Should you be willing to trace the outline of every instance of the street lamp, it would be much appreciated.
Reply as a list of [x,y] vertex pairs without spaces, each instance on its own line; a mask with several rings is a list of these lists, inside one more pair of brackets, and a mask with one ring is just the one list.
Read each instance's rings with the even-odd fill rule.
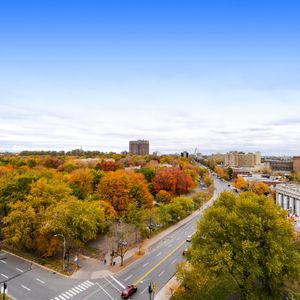
[[63,253],[63,260],[62,269],[64,273],[65,267],[65,263],[66,247],[66,240],[64,235],[62,234],[56,234],[53,236],[57,237],[59,236],[63,237],[63,244],[64,248]]

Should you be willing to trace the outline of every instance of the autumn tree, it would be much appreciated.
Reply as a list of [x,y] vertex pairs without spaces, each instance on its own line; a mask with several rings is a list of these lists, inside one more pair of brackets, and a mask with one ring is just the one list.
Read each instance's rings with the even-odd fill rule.
[[[192,241],[192,248],[186,265],[181,268],[179,277],[182,281],[182,286],[174,299],[225,299],[235,290],[239,293],[240,299],[283,299],[285,281],[291,281],[299,279],[299,270],[300,256],[295,247],[293,226],[286,216],[286,212],[277,206],[271,199],[248,192],[238,196],[227,192],[221,194],[220,198],[204,214],[203,218],[199,221],[196,232]],[[216,287],[223,288],[222,296],[216,294]],[[209,281],[215,289],[210,289],[207,285]],[[198,281],[200,273],[202,278]]]
[[165,203],[165,204],[170,202],[172,198],[171,194],[164,190],[160,190],[156,195],[155,198],[158,203]]
[[76,195],[79,199],[83,199],[89,194],[93,193],[93,190],[94,176],[91,170],[87,168],[81,168],[83,169],[78,169],[72,172],[69,176],[69,180],[70,186],[72,187],[75,197]]
[[147,186],[147,182],[142,174],[137,174],[133,172],[127,172],[124,170],[118,170],[114,172],[108,172],[101,180],[99,185],[97,189],[102,198],[103,199],[111,203],[115,210],[122,216],[128,209],[130,203],[136,202],[139,207],[143,207],[148,208],[153,205],[153,197],[149,191]]
[[259,195],[266,195],[270,193],[271,192],[270,188],[266,183],[262,182],[252,182],[249,189],[253,192]]
[[233,184],[233,186],[237,188],[238,189],[243,190],[247,188],[248,186],[248,181],[242,177],[240,176],[239,175],[237,179]]
[[183,172],[183,171],[177,168],[164,168],[158,171],[157,171],[156,175],[153,180],[153,184],[156,192],[158,193],[160,190],[164,190],[168,192],[172,195],[178,195],[187,193],[188,191],[192,189],[195,185],[191,177]]

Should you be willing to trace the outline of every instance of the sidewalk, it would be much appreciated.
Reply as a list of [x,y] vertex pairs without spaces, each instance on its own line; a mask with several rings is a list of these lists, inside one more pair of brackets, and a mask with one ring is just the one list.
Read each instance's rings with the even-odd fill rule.
[[[114,260],[116,263],[116,267],[110,267],[109,264],[111,258],[109,252],[105,258],[107,263],[105,265],[103,261],[88,257],[83,257],[79,262],[80,269],[71,276],[72,278],[83,279],[96,279],[111,275],[120,271],[127,267],[120,268],[121,258],[119,257],[115,257]],[[205,209],[211,205],[216,198],[216,193],[215,191],[213,197],[198,210],[194,212],[186,218],[175,224],[151,238],[144,241],[141,247],[147,252],[157,243],[173,232],[187,223],[192,219],[202,214]],[[134,257],[135,254],[138,253],[139,249],[138,247],[134,247],[127,251],[124,256],[124,264]],[[168,298],[160,298],[163,299],[170,299]]]

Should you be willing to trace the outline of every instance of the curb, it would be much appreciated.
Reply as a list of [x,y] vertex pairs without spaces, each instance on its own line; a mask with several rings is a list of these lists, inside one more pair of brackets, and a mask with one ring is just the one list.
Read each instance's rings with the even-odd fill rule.
[[36,262],[30,260],[19,255],[13,253],[4,249],[2,249],[2,251],[8,254],[16,257],[22,260],[26,261],[31,264],[34,265],[35,265],[41,268],[51,272],[52,273],[57,274],[66,278],[72,279],[71,277],[54,270],[48,267],[42,265]]

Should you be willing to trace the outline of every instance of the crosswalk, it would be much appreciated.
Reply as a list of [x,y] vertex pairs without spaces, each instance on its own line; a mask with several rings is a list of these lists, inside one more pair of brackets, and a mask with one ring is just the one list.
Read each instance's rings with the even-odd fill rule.
[[85,281],[70,289],[51,299],[52,300],[68,300],[76,296],[94,285],[94,283],[88,280]]

